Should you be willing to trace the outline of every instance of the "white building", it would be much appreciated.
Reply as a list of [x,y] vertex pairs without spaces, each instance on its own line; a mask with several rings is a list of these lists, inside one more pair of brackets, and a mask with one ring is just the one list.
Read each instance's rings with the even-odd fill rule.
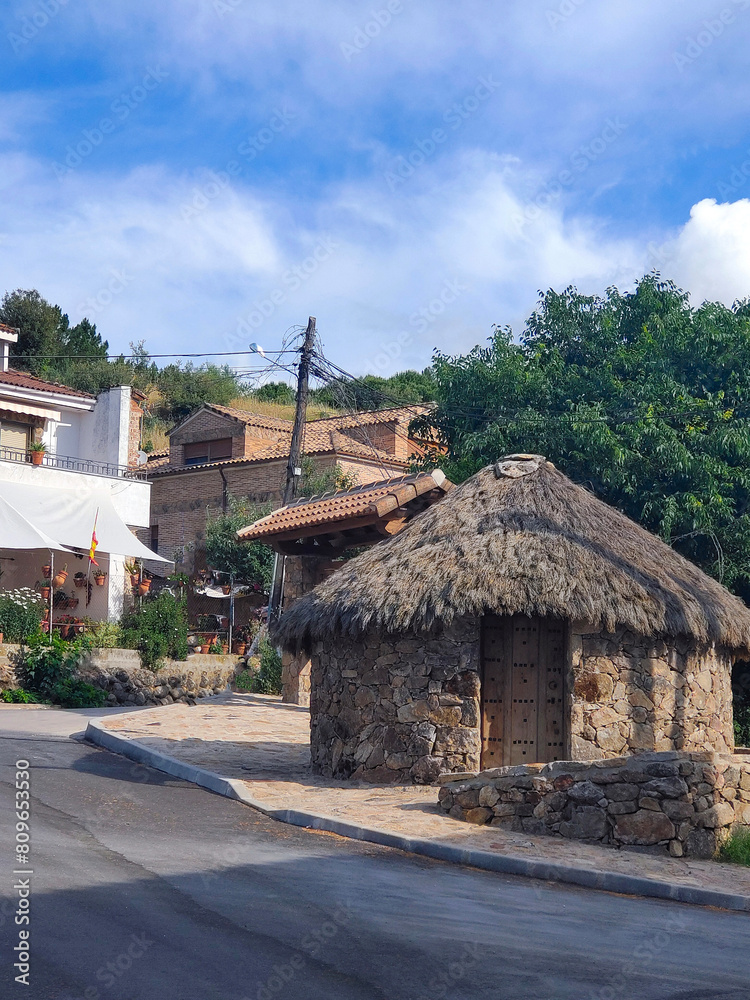
[[[63,588],[77,608],[59,608],[59,612],[115,621],[122,613],[127,589],[124,568],[125,557],[159,559],[134,536],[133,529],[149,527],[150,485],[137,466],[142,412],[129,386],[114,387],[96,397],[9,367],[9,345],[17,340],[18,332],[0,323],[0,499],[39,530],[68,549],[53,555],[56,568],[67,564],[68,577]],[[18,550],[9,527],[0,538],[0,591],[38,584],[42,579],[42,565],[51,562],[48,550]],[[97,561],[107,576],[104,585],[95,584],[89,567],[88,552],[97,516]],[[35,463],[29,446],[40,442],[46,447],[39,465]],[[74,585],[75,573],[87,575],[92,587]]]

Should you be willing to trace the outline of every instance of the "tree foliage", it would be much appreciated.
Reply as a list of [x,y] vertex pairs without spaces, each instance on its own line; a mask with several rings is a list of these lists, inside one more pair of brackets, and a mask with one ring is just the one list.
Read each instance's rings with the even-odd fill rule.
[[271,512],[270,505],[258,505],[245,498],[230,497],[227,512],[214,515],[208,514],[206,528],[206,559],[209,567],[220,572],[232,574],[238,583],[259,584],[265,594],[270,592],[274,555],[269,547],[257,542],[241,542],[236,538],[239,530]]
[[316,402],[343,409],[372,410],[387,408],[395,405],[425,402],[434,400],[437,387],[431,367],[421,372],[413,370],[405,370],[387,378],[370,375],[355,380],[342,378],[332,380],[324,387],[314,390],[311,396]]
[[610,287],[603,297],[583,296],[573,288],[545,293],[527,323],[520,343],[514,343],[509,329],[496,327],[488,345],[456,357],[436,353],[433,365],[439,407],[423,422],[433,426],[449,452],[438,459],[457,482],[503,454],[514,452],[542,452],[568,475],[651,530],[747,599],[750,595],[750,310],[745,302],[730,308],[710,302],[693,309],[685,292],[654,274],[644,277],[631,294]]

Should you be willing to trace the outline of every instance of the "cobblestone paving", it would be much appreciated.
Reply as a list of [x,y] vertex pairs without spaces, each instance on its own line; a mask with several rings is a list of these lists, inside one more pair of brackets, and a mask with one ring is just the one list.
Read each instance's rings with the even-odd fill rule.
[[377,786],[324,779],[309,773],[309,715],[307,709],[282,704],[277,697],[235,694],[190,706],[180,704],[107,718],[104,723],[107,729],[180,760],[244,782],[253,798],[268,809],[292,808],[398,834],[529,859],[659,879],[750,896],[750,869],[708,861],[672,858],[656,849],[617,849],[556,838],[515,833],[498,828],[478,828],[453,819],[438,811],[436,786]]

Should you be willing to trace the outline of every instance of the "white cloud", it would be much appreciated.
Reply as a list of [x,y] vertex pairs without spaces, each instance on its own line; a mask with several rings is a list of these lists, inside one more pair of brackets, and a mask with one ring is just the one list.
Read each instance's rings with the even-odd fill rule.
[[746,198],[730,203],[717,203],[715,199],[704,199],[692,207],[689,220],[674,237],[655,249],[655,264],[666,277],[672,278],[690,293],[693,303],[697,304],[704,300],[720,301],[728,305],[750,295],[750,200]]

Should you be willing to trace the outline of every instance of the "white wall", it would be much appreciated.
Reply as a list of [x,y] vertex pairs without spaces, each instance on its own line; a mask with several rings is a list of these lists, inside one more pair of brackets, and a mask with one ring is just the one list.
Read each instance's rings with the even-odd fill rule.
[[117,465],[126,466],[128,461],[131,391],[129,386],[119,386],[102,393],[97,398],[93,412],[85,414],[80,426],[79,448],[76,457]]

